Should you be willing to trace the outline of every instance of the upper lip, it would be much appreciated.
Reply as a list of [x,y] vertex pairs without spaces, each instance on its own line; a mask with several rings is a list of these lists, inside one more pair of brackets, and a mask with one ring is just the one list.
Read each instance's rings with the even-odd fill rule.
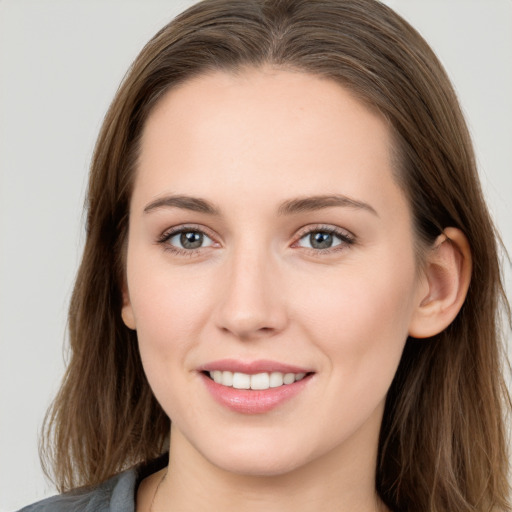
[[310,373],[311,369],[270,360],[266,360],[244,361],[232,359],[221,359],[223,360],[212,361],[202,366],[197,370],[202,371],[229,371],[250,374],[278,372],[285,373]]

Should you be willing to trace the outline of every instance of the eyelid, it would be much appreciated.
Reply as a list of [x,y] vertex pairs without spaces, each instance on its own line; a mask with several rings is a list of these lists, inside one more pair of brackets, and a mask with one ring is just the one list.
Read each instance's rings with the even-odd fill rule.
[[[326,255],[333,252],[337,252],[346,249],[347,247],[356,243],[356,236],[348,230],[335,225],[327,224],[310,224],[300,228],[296,233],[291,247],[298,248],[316,255]],[[156,243],[163,246],[165,250],[181,255],[193,256],[212,247],[220,247],[219,237],[204,225],[194,224],[181,224],[167,229],[157,238]],[[195,249],[185,249],[166,243],[173,237],[180,233],[189,231],[201,233],[212,240],[213,244],[203,247],[199,247]],[[298,245],[300,240],[314,232],[324,232],[332,234],[338,237],[342,242],[330,248],[320,249],[309,247],[302,247]]]
[[[175,254],[191,256],[195,255],[199,252],[216,245],[220,245],[218,241],[218,237],[209,229],[204,226],[196,224],[183,224],[168,228],[157,238],[156,243],[165,247],[164,249]],[[171,238],[183,232],[196,232],[201,233],[212,240],[213,244],[203,247],[199,247],[195,249],[186,249],[172,245],[167,243]]]
[[336,234],[344,238],[350,239],[355,241],[356,238],[355,235],[345,228],[330,224],[309,224],[300,228],[297,232],[295,238],[299,239],[308,234],[312,232],[323,231]]
[[[302,227],[295,236],[295,240],[291,246],[294,247],[317,254],[323,255],[346,249],[347,247],[356,243],[356,239],[355,235],[346,229],[338,226],[327,224],[313,224]],[[298,246],[298,242],[308,235],[316,232],[324,232],[332,234],[338,237],[341,241],[341,243],[335,246],[324,249],[318,249]]]

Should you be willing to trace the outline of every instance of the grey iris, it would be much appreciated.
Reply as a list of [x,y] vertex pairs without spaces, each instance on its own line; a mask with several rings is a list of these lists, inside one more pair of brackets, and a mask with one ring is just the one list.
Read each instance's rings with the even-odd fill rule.
[[310,244],[312,248],[319,249],[323,249],[331,247],[333,243],[333,237],[331,233],[325,232],[315,232],[310,234]]
[[193,249],[201,247],[203,242],[204,237],[202,233],[196,232],[183,232],[180,236],[180,242],[183,247],[187,249]]

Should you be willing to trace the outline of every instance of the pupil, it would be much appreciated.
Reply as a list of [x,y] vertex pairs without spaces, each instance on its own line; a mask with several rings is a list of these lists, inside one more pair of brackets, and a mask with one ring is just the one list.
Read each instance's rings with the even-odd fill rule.
[[310,234],[310,241],[311,247],[318,249],[323,249],[331,247],[333,242],[333,238],[330,233],[322,232],[318,232]]
[[187,249],[193,249],[201,247],[203,240],[203,234],[196,232],[183,232],[180,237],[180,241],[183,247]]

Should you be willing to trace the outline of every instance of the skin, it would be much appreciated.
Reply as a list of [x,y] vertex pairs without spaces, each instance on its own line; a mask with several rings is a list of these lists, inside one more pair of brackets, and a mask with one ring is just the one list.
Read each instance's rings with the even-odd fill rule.
[[[145,126],[131,205],[123,315],[126,325],[137,330],[143,364],[154,394],[172,421],[169,469],[147,478],[139,488],[136,510],[221,510],[368,511],[384,509],[376,496],[374,479],[379,432],[385,398],[409,334],[430,335],[451,320],[465,294],[457,279],[464,260],[464,241],[454,229],[451,233],[460,244],[444,244],[441,238],[431,265],[420,271],[416,260],[410,207],[393,176],[391,135],[385,121],[334,82],[306,74],[273,69],[257,69],[231,74],[219,72],[201,76],[169,91],[152,112]],[[236,413],[214,402],[206,388],[197,367],[226,357],[247,361],[268,359],[307,368],[315,373],[299,394],[270,412],[254,415]],[[282,205],[291,200],[336,194],[359,202],[283,213]],[[218,212],[212,214],[154,202],[175,195],[206,199]],[[205,245],[194,251],[179,248],[179,236],[162,240],[172,228],[206,233]],[[309,233],[339,230],[330,249],[311,248]],[[454,276],[449,287],[443,281],[446,275]]]

